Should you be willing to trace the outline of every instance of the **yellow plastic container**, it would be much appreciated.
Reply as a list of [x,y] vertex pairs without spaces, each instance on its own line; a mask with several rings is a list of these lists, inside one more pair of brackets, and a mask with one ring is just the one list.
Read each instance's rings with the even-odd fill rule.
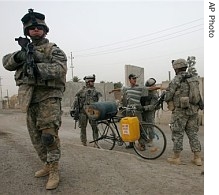
[[139,139],[140,137],[140,132],[139,121],[137,117],[125,117],[120,120],[120,128],[122,140],[126,142],[133,142]]

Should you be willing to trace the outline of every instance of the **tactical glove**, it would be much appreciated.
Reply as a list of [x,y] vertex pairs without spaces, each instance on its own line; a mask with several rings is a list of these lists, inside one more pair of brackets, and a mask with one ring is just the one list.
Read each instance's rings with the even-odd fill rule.
[[76,111],[72,110],[70,112],[71,117],[74,117],[75,116],[75,112]]
[[150,111],[155,110],[155,106],[153,105],[147,105],[149,106],[144,106],[144,110],[146,111]]
[[20,51],[16,53],[14,57],[14,59],[16,63],[20,63],[26,61],[26,52],[24,51]]
[[30,43],[30,40],[27,38],[20,37],[14,40],[18,41],[18,44],[21,46],[22,50],[26,50],[27,45]]
[[154,109],[157,110],[159,110],[161,107],[160,103],[159,105],[156,105]]

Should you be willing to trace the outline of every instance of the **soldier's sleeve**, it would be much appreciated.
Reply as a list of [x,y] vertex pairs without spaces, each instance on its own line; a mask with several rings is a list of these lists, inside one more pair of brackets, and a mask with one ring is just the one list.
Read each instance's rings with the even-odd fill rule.
[[14,56],[20,51],[16,51],[16,52],[5,55],[2,60],[3,67],[7,70],[11,71],[15,71],[19,66],[23,65],[23,63],[16,63],[14,59]]
[[150,104],[153,105],[157,103],[159,96],[157,91],[153,91],[152,94],[152,96]]
[[123,94],[126,93],[127,88],[125,87],[124,86],[121,90]]
[[126,92],[127,88],[125,87],[123,87],[122,90],[122,95],[121,100],[122,106],[127,106],[127,97]]
[[177,79],[173,79],[169,84],[169,86],[167,87],[164,100],[167,102],[171,101],[172,100],[177,88],[178,84],[178,80]]
[[56,46],[53,46],[52,50],[50,52],[50,61],[46,60],[43,62],[37,63],[37,65],[38,71],[42,80],[63,79],[62,78],[66,76],[67,70],[67,58],[65,53],[60,49]]
[[74,109],[79,106],[78,97],[76,97],[76,99],[74,101],[72,108]]
[[148,92],[149,94],[147,87],[142,87],[142,92],[141,96],[143,97],[144,96],[148,96]]

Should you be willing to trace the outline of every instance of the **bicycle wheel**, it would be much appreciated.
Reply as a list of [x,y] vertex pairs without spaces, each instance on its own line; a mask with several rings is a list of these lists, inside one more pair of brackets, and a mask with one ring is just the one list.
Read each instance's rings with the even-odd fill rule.
[[113,129],[109,124],[109,123],[104,121],[100,121],[97,123],[98,133],[98,138],[95,142],[99,148],[103,149],[112,150],[114,148],[115,144],[115,133]]
[[134,149],[136,153],[140,156],[145,159],[152,160],[156,159],[161,156],[164,152],[166,148],[166,137],[162,130],[157,126],[153,124],[142,122],[141,121],[140,128],[140,139],[135,141],[134,144]]

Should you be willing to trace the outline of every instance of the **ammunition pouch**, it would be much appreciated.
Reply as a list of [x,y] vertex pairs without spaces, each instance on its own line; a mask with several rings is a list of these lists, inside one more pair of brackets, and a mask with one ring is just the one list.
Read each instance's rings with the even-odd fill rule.
[[175,110],[175,106],[173,101],[169,101],[168,103],[167,101],[167,107],[170,111],[174,111]]
[[20,68],[16,71],[15,76],[16,85],[19,86],[22,84],[24,84],[36,86],[44,86],[53,88],[63,90],[65,89],[65,84],[63,82],[56,80],[42,80],[38,75],[36,79],[33,77],[25,76],[23,72],[22,68]]
[[180,100],[180,107],[184,109],[189,108],[190,104],[189,101],[189,97],[181,97]]
[[58,89],[63,89],[65,88],[65,84],[60,82],[56,80],[43,80],[38,77],[36,83],[37,86],[45,86]]

